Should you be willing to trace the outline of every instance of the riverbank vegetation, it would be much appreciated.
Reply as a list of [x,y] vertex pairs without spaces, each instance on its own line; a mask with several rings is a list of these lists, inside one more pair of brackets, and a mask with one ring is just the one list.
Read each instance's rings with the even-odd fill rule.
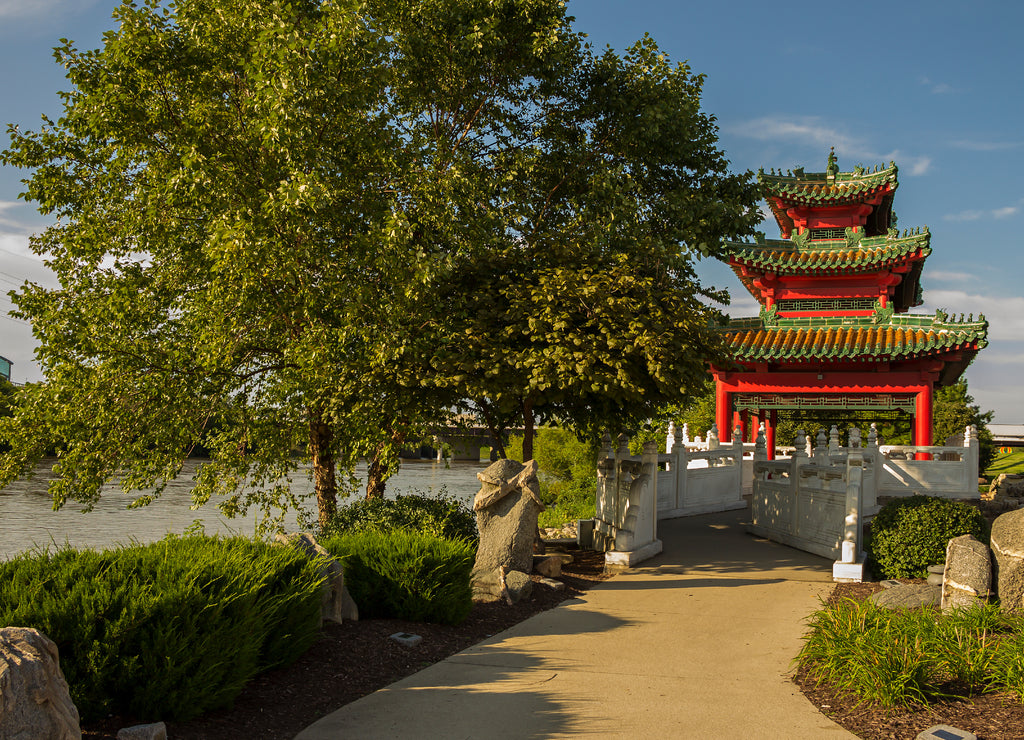
[[533,424],[557,417],[586,436],[636,425],[705,377],[705,363],[719,354],[710,300],[726,296],[699,283],[692,262],[717,253],[722,239],[749,236],[760,220],[751,173],[730,174],[713,117],[701,109],[703,76],[667,59],[648,36],[622,54],[587,47],[560,1],[376,0],[356,5],[302,0],[183,0],[172,5],[148,0],[116,8],[117,26],[94,52],[63,41],[55,52],[68,77],[61,115],[33,131],[14,126],[0,162],[27,170],[26,197],[54,224],[31,242],[57,275],[59,288],[27,285],[14,296],[17,317],[32,323],[47,381],[21,389],[13,418],[0,421],[0,435],[14,448],[0,460],[0,483],[29,473],[47,447],[62,451],[50,491],[55,507],[73,499],[90,505],[112,480],[145,504],[160,492],[194,448],[209,449],[192,494],[198,506],[217,496],[227,514],[257,507],[267,519],[300,504],[285,479],[310,465],[321,526],[332,520],[340,483],[361,457],[370,461],[370,492],[378,496],[403,444],[445,424],[452,408],[469,407],[497,434],[522,426],[524,454],[533,458]]
[[[0,563],[0,624],[37,628],[57,644],[64,674],[84,723],[114,714],[146,720],[185,720],[231,704],[244,685],[260,672],[296,661],[319,635],[323,575],[320,562],[291,547],[238,537],[224,538],[192,534],[168,537],[159,542],[100,551],[65,548],[52,552],[29,552]],[[458,625],[472,609],[470,577],[476,550],[475,522],[470,512],[453,501],[405,496],[387,511],[375,502],[359,502],[320,543],[344,564],[346,585],[364,618],[396,619]]]

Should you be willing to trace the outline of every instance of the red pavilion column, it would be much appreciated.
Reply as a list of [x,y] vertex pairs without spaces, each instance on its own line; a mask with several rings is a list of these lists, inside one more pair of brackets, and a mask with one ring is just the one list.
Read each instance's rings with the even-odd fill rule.
[[768,460],[775,460],[775,428],[777,424],[777,410],[770,410],[766,424],[766,443]]
[[746,436],[749,425],[749,419],[750,417],[749,410],[744,410],[738,413],[738,421],[736,425],[740,427],[739,437],[740,441],[746,441]]
[[[925,387],[917,392],[915,402],[915,412],[913,442],[914,446],[928,446],[932,444],[931,434],[932,426],[932,396],[930,387]],[[932,459],[928,453],[917,453],[914,459],[923,460]]]
[[716,382],[716,403],[715,422],[718,428],[719,437],[720,443],[725,443],[731,439],[731,435],[730,422],[732,417],[731,410],[732,394],[725,389],[724,385],[720,382]]

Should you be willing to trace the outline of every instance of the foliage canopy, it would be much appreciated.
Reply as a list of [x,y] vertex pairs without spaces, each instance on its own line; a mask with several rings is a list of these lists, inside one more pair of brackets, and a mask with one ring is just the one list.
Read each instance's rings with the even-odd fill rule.
[[695,279],[690,259],[714,253],[721,238],[748,235],[759,219],[749,175],[729,175],[713,118],[700,110],[701,76],[668,61],[647,37],[622,56],[585,47],[559,0],[184,0],[167,7],[159,0],[120,5],[101,49],[82,52],[66,41],[55,52],[70,81],[62,116],[31,133],[13,125],[1,162],[32,170],[24,196],[57,222],[32,242],[61,280],[56,290],[27,284],[16,297],[19,316],[32,321],[47,382],[19,392],[19,409],[0,431],[14,448],[0,463],[0,483],[28,472],[49,446],[62,450],[52,499],[95,502],[103,484],[117,477],[126,492],[162,487],[197,445],[211,452],[192,492],[197,506],[218,495],[225,510],[298,506],[285,478],[306,462],[312,467],[322,527],[336,508],[336,467],[349,471],[361,455],[393,468],[397,448],[466,398],[499,431],[512,424],[560,415],[581,430],[630,423],[694,384],[716,347],[703,299],[719,295]]

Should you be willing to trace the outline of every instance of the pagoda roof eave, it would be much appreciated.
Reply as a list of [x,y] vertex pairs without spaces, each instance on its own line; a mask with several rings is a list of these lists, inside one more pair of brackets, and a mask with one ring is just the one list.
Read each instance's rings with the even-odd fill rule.
[[732,320],[720,328],[724,335],[728,355],[733,362],[743,364],[850,362],[880,363],[932,358],[945,360],[938,382],[943,385],[954,382],[964,371],[978,351],[987,345],[987,321],[983,318],[956,321],[940,311],[934,315],[876,313],[870,316],[780,318],[768,312],[762,312],[762,316]]

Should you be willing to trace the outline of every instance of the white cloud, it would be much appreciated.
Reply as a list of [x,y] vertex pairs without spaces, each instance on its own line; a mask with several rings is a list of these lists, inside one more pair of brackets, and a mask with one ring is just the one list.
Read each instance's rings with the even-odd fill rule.
[[1015,204],[992,209],[969,209],[953,213],[944,214],[943,219],[949,221],[972,221],[984,219],[1004,219],[1016,215],[1024,204],[1024,199],[1022,199]]
[[926,273],[926,277],[929,283],[933,281],[944,282],[952,282],[961,285],[965,282],[977,282],[983,279],[979,276],[963,272],[936,270],[929,269]]
[[880,153],[860,138],[848,134],[823,122],[819,117],[807,116],[789,118],[768,116],[727,127],[730,133],[763,141],[784,140],[794,140],[821,148],[834,147],[839,157],[856,161],[868,166],[895,160],[905,172],[912,176],[919,176],[928,172],[932,163],[931,157],[921,155],[915,156],[904,153],[897,149],[886,153]]
[[921,78],[921,85],[928,87],[930,92],[933,94],[947,94],[960,92],[960,90],[949,84],[944,82],[935,82],[926,77]]

